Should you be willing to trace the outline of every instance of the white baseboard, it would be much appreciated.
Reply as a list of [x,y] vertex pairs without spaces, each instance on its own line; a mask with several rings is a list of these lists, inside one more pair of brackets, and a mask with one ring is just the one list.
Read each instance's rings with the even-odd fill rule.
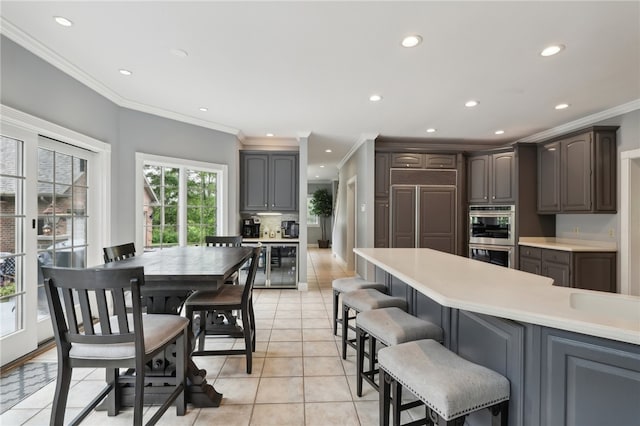
[[304,282],[299,282],[298,285],[298,290],[301,291],[308,291],[308,283]]

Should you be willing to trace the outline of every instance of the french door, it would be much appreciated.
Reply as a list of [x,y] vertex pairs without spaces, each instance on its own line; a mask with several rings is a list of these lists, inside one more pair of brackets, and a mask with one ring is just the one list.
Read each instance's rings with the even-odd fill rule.
[[93,170],[95,153],[38,134],[3,122],[0,141],[0,341],[2,346],[0,365],[5,364],[36,349],[39,343],[52,337],[52,329],[41,270],[41,266],[59,266],[83,268],[91,262],[96,263],[96,247],[99,237],[94,217],[97,203],[93,200],[96,174]]

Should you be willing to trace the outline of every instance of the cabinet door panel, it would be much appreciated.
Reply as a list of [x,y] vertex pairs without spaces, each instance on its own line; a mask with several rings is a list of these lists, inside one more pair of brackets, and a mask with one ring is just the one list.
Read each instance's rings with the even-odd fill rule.
[[520,264],[519,266],[521,271],[532,273],[537,275],[541,275],[541,261],[538,259],[534,259],[522,256],[520,258]]
[[484,156],[471,157],[469,160],[469,186],[468,184],[469,192],[469,203],[488,203],[488,199],[489,159],[489,155],[482,155]]
[[419,210],[420,214],[419,221],[420,225],[419,230],[419,247],[426,248],[430,248],[450,253],[455,253],[456,208],[456,190],[452,187],[433,187],[423,186],[419,188]]
[[270,173],[270,196],[271,210],[280,211],[293,211],[297,210],[297,156],[293,155],[276,155],[272,154],[270,164],[271,168]]
[[391,155],[392,167],[413,168],[423,168],[424,164],[424,154],[414,153],[393,153]]
[[495,203],[515,203],[515,156],[514,152],[508,152],[506,153],[494,154],[492,157],[492,172],[491,181],[491,201]]
[[537,208],[539,212],[560,212],[560,142],[554,142],[543,145],[538,148],[538,169]]
[[391,247],[396,247],[411,248],[415,247],[416,231],[416,222],[415,218],[416,212],[416,187],[392,186],[391,205],[392,212],[391,233]]
[[375,197],[389,197],[390,175],[390,153],[375,153]]
[[449,168],[456,169],[456,158],[455,154],[425,154],[425,168]]
[[268,156],[264,154],[243,154],[243,171],[241,187],[243,191],[241,210],[248,211],[263,211],[268,210]]
[[543,262],[543,267],[542,275],[549,277],[553,279],[556,286],[570,287],[570,267],[569,265],[553,263],[549,262]]
[[374,222],[375,220],[374,237],[374,247],[379,248],[384,248],[389,247],[389,204],[387,200],[375,200],[375,215]]
[[592,186],[591,177],[591,134],[587,133],[561,142],[562,154],[561,153],[562,167],[561,206],[563,211],[591,211],[591,190]]

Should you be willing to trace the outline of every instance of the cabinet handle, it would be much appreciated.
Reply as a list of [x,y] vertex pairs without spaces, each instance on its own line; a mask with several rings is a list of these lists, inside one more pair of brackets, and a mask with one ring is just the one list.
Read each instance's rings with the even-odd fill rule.
[[266,203],[265,202],[264,207],[268,207],[268,204]]
[[485,195],[484,199],[486,200],[487,198]]
[[496,198],[495,195],[491,198],[494,199]]

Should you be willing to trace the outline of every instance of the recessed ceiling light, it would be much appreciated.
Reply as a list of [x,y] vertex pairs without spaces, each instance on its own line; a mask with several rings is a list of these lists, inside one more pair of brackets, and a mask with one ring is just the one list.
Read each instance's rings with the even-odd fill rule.
[[409,48],[414,47],[421,43],[423,38],[419,35],[411,35],[404,38],[401,43],[403,47]]
[[178,57],[184,58],[188,56],[188,52],[187,52],[184,50],[176,48],[170,50],[170,53]]
[[437,131],[437,129],[433,128],[429,128],[425,131],[428,133],[433,133]]
[[124,69],[121,69],[119,70],[120,74],[127,76],[133,75],[132,74],[132,72],[128,70]]
[[503,130],[496,130],[494,133],[497,135],[501,135],[505,133],[505,131]]
[[470,100],[465,103],[466,108],[467,107],[474,107],[478,105],[479,103],[478,101],[474,100]]
[[266,136],[268,137],[272,137],[275,135],[272,133],[267,133]]
[[326,153],[330,153],[333,151],[330,149],[326,149],[325,151]]
[[55,16],[54,19],[59,25],[66,27],[71,27],[73,24],[73,22],[66,18],[59,16]]
[[377,102],[381,100],[382,100],[382,96],[378,94],[374,94],[369,97],[369,100],[373,102]]
[[209,109],[205,107],[202,107],[198,109],[203,112],[207,112],[208,110]]
[[319,175],[315,175],[315,178],[319,178]]
[[322,168],[326,167],[323,165],[318,166],[321,168]]
[[546,57],[555,55],[564,50],[565,46],[561,44],[557,45],[552,45],[547,47],[541,51],[540,55]]
[[565,109],[569,107],[569,104],[565,103],[562,103],[555,106],[556,111],[557,110],[560,110]]

